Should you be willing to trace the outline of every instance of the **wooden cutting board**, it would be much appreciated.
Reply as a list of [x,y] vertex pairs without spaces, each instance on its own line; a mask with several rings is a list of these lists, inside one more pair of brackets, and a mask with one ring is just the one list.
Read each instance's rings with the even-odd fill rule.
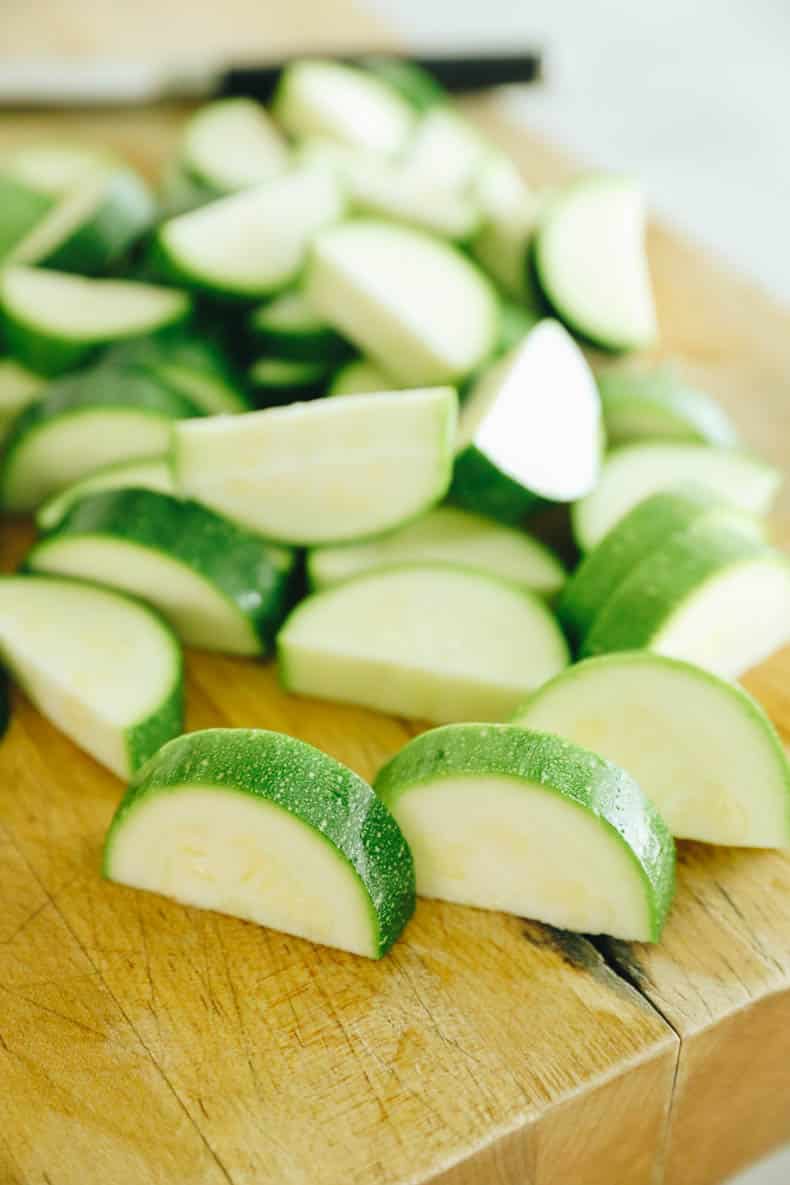
[[[425,902],[390,956],[376,964],[100,881],[100,845],[122,786],[16,696],[13,720],[0,756],[0,1185],[517,1185],[710,1185],[790,1136],[790,859],[780,855],[681,845],[679,896],[659,947],[593,944],[522,920]],[[654,227],[650,245],[662,330],[662,348],[727,405],[749,443],[786,468],[790,459],[790,314],[669,232]],[[343,0],[291,0],[289,6],[227,0],[220,6],[144,2],[128,5],[5,0],[5,47],[21,55],[46,52],[146,51],[185,53],[209,48],[254,53],[320,45],[387,44],[386,34]],[[416,729],[406,721],[283,695],[270,666],[197,654],[189,656],[189,728],[228,724],[279,728],[318,745],[369,777]],[[152,174],[173,145],[184,111],[170,108],[131,113],[5,116],[0,123],[0,149],[43,133],[113,144]],[[540,184],[567,176],[569,166],[528,135],[506,124],[494,100],[467,102],[467,111],[521,161],[528,177]],[[753,671],[746,682],[790,737],[790,652]],[[25,525],[2,525],[3,566],[13,567],[30,537]],[[790,502],[785,495],[776,532],[790,543]]]

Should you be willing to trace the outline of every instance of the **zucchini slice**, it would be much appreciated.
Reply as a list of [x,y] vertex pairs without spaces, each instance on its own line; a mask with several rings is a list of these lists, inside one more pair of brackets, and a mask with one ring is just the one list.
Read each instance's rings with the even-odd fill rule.
[[731,509],[705,487],[688,486],[651,495],[638,503],[619,520],[596,546],[586,553],[566,584],[557,607],[558,617],[575,646],[581,643],[605,602],[641,561],[676,534],[703,518],[734,521],[746,533],[760,534],[759,521]]
[[544,319],[512,351],[475,381],[462,406],[451,497],[466,507],[511,524],[518,524],[541,501],[570,502],[589,492],[597,481],[601,458],[601,407],[594,378],[577,344],[558,322]]
[[778,470],[759,458],[733,450],[725,450],[699,444],[648,441],[621,446],[607,456],[597,486],[572,508],[573,533],[581,550],[586,551],[594,547],[631,508],[651,494],[689,483],[706,487],[724,502],[748,514],[762,515],[768,512],[781,484],[782,476]]
[[524,728],[554,733],[593,750],[628,770],[652,801],[675,836],[716,844],[761,847],[790,847],[790,768],[778,735],[762,708],[741,688],[688,663],[645,652],[625,652],[582,661],[539,689],[512,720]]
[[403,160],[404,168],[413,175],[422,179],[426,188],[433,188],[440,191],[461,193],[473,186],[492,151],[485,142],[478,130],[466,121],[449,105],[434,107],[420,119]]
[[70,376],[48,386],[45,392],[26,408],[15,421],[6,440],[0,468],[0,504],[13,512],[36,509],[45,499],[104,466],[116,462],[166,454],[170,447],[172,423],[178,418],[199,415],[198,409],[182,396],[140,373],[113,373],[108,378],[108,369],[100,366]]
[[45,532],[54,529],[74,505],[90,495],[107,490],[124,489],[152,490],[165,494],[174,495],[174,484],[171,469],[167,458],[163,456],[112,463],[94,471],[88,476],[54,494],[39,506],[35,515],[36,524],[40,531]]
[[174,470],[178,491],[270,538],[305,545],[351,540],[392,528],[426,510],[445,495],[450,479],[457,401],[452,388],[433,389],[324,400],[261,411],[238,417],[219,417],[179,424],[174,434]]
[[180,732],[183,725],[183,678],[181,649],[171,630],[150,608],[116,592],[67,579],[20,575],[0,577],[0,657],[31,700],[52,723],[119,777],[127,778],[165,742]]
[[363,779],[326,754],[296,738],[269,731],[245,729],[212,729],[185,735],[165,746],[131,784],[108,830],[104,853],[104,876],[123,884],[164,894],[184,904],[220,911],[317,942],[372,958],[382,957],[398,937],[415,908],[414,869],[409,849],[395,821]]
[[674,842],[661,817],[627,772],[591,752],[557,737],[505,724],[459,724],[432,730],[413,739],[380,771],[374,783],[376,791],[395,816],[413,852],[418,894],[534,918],[557,927],[636,941],[658,941],[674,891]]
[[303,362],[338,363],[347,357],[350,347],[336,331],[316,313],[301,290],[297,289],[285,293],[253,311],[249,321],[252,337],[261,347],[279,358]]
[[509,716],[524,696],[524,688],[534,689],[567,665],[569,652],[555,619],[542,601],[529,592],[479,572],[438,564],[403,565],[369,572],[306,598],[289,617],[277,638],[281,680],[288,691],[343,702],[358,703],[384,712],[438,721],[499,719]]
[[685,383],[671,365],[665,364],[648,369],[621,368],[606,371],[596,376],[602,402],[607,439],[611,447],[645,439],[679,440],[730,448],[737,443],[736,431],[722,408],[709,396]]
[[50,375],[78,366],[100,347],[117,340],[146,335],[185,321],[191,310],[189,297],[183,292],[150,284],[115,279],[94,279],[46,269],[16,266],[6,268],[0,275],[0,303],[3,312],[5,338],[9,348],[22,362],[33,370]]
[[129,168],[99,171],[81,180],[63,194],[57,203],[16,246],[10,255],[10,263],[36,265],[88,275],[97,275],[121,258],[152,222],[155,211],[153,197],[142,179]]
[[193,184],[216,196],[261,184],[284,172],[290,164],[289,150],[286,142],[262,105],[249,98],[240,97],[217,100],[202,107],[187,123],[178,155],[178,166]]
[[26,558],[26,568],[49,574],[75,577],[107,585],[147,600],[159,610],[187,645],[243,655],[260,655],[272,648],[274,636],[291,605],[290,596],[295,569],[295,555],[243,530],[200,505],[149,490],[123,489],[95,493],[74,504],[52,531],[31,548]]
[[44,377],[34,373],[12,358],[0,357],[0,442],[14,420],[43,391],[47,381]]
[[249,398],[219,345],[207,334],[181,328],[166,333],[122,343],[109,350],[100,360],[102,365],[141,370],[178,392],[207,414],[237,414],[251,409]]
[[153,263],[166,279],[222,296],[252,299],[274,293],[292,284],[303,266],[309,241],[322,227],[341,218],[344,200],[336,179],[325,168],[297,167],[259,186],[220,198],[198,209],[169,218],[159,227],[154,246]]
[[398,385],[376,364],[362,357],[347,363],[337,371],[326,392],[330,396],[365,394],[396,390]]
[[369,72],[333,61],[303,59],[288,65],[282,74],[272,106],[274,117],[291,137],[324,136],[350,145],[386,155],[394,155],[404,149],[415,124],[413,107],[396,90]]
[[432,74],[407,58],[389,57],[376,55],[363,60],[363,64],[366,71],[372,74],[397,92],[416,112],[421,114],[450,100],[448,93]]
[[492,286],[474,264],[449,244],[412,229],[373,220],[359,219],[321,233],[315,242],[307,271],[306,289],[309,300],[339,332],[399,381],[414,385],[457,381],[474,371],[495,348],[498,334],[498,301]]
[[441,506],[388,534],[360,543],[313,549],[308,553],[307,564],[308,579],[313,589],[320,590],[371,570],[404,564],[441,562],[481,571],[548,597],[555,595],[563,585],[566,575],[564,568],[553,552],[532,536],[450,506]]
[[790,562],[787,557],[725,523],[708,522],[703,518],[649,554],[605,601],[580,647],[583,658],[612,651],[646,649],[691,662],[724,677],[737,678],[790,640]]
[[269,357],[259,359],[253,363],[248,372],[248,382],[253,391],[256,404],[262,408],[292,403],[301,400],[308,400],[324,394],[334,368],[325,362]]
[[542,214],[535,242],[535,263],[540,285],[554,310],[568,326],[600,346],[614,350],[627,350],[650,346],[657,337],[657,324],[644,241],[645,217],[643,195],[630,179],[617,177],[591,177],[575,183],[558,193]]
[[5,263],[17,244],[25,238],[47,213],[53,203],[51,198],[5,172],[0,172],[0,261]]

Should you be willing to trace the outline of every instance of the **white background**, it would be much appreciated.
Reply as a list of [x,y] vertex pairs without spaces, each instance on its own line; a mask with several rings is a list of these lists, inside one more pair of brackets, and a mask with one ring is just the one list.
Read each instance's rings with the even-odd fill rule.
[[[790,305],[790,0],[595,0],[545,0],[541,6],[520,0],[365,0],[409,41],[435,48],[537,45],[546,51],[546,82],[539,88],[510,89],[504,101],[536,129],[590,163],[636,173],[642,179],[653,207],[681,230],[701,241]],[[737,1178],[737,1185],[789,1185],[790,1148]]]

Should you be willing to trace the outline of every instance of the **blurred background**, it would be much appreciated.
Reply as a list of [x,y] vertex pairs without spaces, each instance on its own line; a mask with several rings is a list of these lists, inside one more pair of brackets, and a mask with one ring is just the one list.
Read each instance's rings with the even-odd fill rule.
[[[185,62],[214,55],[237,60],[266,59],[294,46],[294,29],[304,49],[381,48],[398,44],[436,50],[537,47],[545,54],[545,80],[537,86],[505,88],[495,100],[510,120],[520,121],[582,162],[638,174],[653,206],[665,220],[706,246],[776,297],[790,303],[790,155],[786,122],[790,104],[790,3],[786,0],[664,0],[651,6],[627,0],[555,0],[543,5],[511,0],[359,0],[352,20],[346,0],[291,0],[282,4],[250,0],[223,0],[224,19],[220,31],[210,6],[149,0],[0,0],[1,58],[165,58]],[[110,126],[134,159],[139,116],[134,111],[69,118],[69,131],[83,124],[88,138],[101,141]],[[738,1185],[786,1185],[790,1178],[789,1149],[738,1177]],[[48,115],[0,113],[0,146],[25,138],[47,126]]]

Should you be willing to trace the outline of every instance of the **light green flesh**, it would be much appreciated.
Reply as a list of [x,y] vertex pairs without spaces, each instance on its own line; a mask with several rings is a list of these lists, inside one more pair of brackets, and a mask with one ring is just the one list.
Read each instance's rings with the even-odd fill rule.
[[84,497],[104,490],[130,488],[148,489],[167,494],[174,495],[173,481],[169,463],[164,459],[154,458],[150,460],[123,462],[106,466],[80,481],[68,486],[45,501],[39,508],[35,515],[37,527],[43,531],[51,530],[58,524],[73,505]]
[[4,165],[15,177],[34,188],[57,197],[99,173],[105,174],[123,167],[123,161],[106,151],[89,149],[83,145],[67,145],[45,142],[28,144],[17,150],[4,160]]
[[31,333],[50,335],[78,343],[93,344],[151,332],[185,315],[190,303],[183,293],[166,288],[132,281],[87,278],[50,270],[18,266],[4,270],[0,286],[0,297],[7,311],[19,322],[30,326]]
[[265,357],[254,363],[250,368],[249,377],[253,385],[268,386],[277,388],[300,387],[319,381],[331,372],[325,363],[304,361],[282,358]]
[[498,161],[480,176],[478,185],[479,197],[484,216],[483,224],[472,241],[471,250],[476,260],[508,295],[519,301],[532,301],[534,294],[528,271],[528,253],[536,231],[542,206],[541,200],[529,191],[518,174],[511,176],[512,163],[507,160],[504,165]]
[[348,363],[337,372],[327,392],[329,396],[364,394],[387,391],[391,391],[397,387],[391,378],[377,365],[364,359],[359,359]]
[[498,300],[487,278],[453,247],[408,228],[371,220],[356,220],[325,232],[317,238],[307,270],[306,290],[311,303],[342,334],[398,381],[415,385],[455,381],[472,372],[495,347],[498,329]]
[[180,681],[180,655],[172,634],[151,612],[119,594],[63,580],[37,577],[3,577],[0,581],[0,651],[4,662],[40,711],[80,746],[120,777],[128,777],[131,772],[127,738],[130,731],[156,716]]
[[594,547],[632,507],[653,493],[690,483],[708,488],[725,503],[748,513],[763,514],[768,511],[781,483],[781,475],[765,462],[742,453],[689,443],[651,443],[626,445],[611,453],[605,463],[598,484],[592,492],[573,508],[573,527],[577,542],[584,551]]
[[216,101],[201,109],[189,122],[184,139],[182,156],[189,170],[202,180],[220,191],[232,191],[260,184],[285,171],[290,161],[287,144],[260,104],[245,97]]
[[[181,492],[272,539],[309,545],[350,540],[392,528],[427,509],[445,495],[450,479],[452,445],[456,426],[456,395],[450,388],[315,401],[233,417],[183,421],[174,427],[176,485]],[[309,459],[306,481],[305,458]]]
[[79,578],[110,586],[150,602],[170,623],[183,642],[196,647],[244,655],[255,655],[261,652],[261,643],[253,628],[242,612],[216,588],[191,568],[160,551],[106,535],[66,536],[53,537],[34,548],[29,561],[32,569],[48,574]]
[[451,240],[467,240],[480,225],[480,209],[472,198],[454,190],[435,186],[431,178],[417,169],[387,161],[362,159],[353,163],[342,170],[352,205],[360,213],[404,223]]
[[46,379],[34,373],[12,358],[0,358],[0,440],[11,422],[40,392],[46,384]]
[[133,887],[163,894],[184,904],[219,911],[320,943],[376,958],[376,941],[368,896],[347,860],[312,828],[277,805],[238,789],[187,785],[153,795],[130,812],[114,837],[108,873],[111,879]]
[[404,158],[404,168],[421,179],[425,187],[438,190],[462,192],[473,184],[483,166],[489,150],[479,133],[449,107],[441,106],[429,111],[418,123],[412,141]]
[[622,370],[606,372],[598,376],[607,437],[610,447],[644,439],[679,440],[732,448],[736,443],[736,433],[727,415],[709,396],[683,383],[670,366],[646,370]]
[[172,420],[166,416],[132,408],[110,409],[98,407],[58,416],[32,430],[14,450],[4,478],[3,497],[7,507],[17,510],[34,509],[46,499],[106,466],[127,460],[166,454],[170,445]]
[[253,325],[259,328],[298,334],[311,335],[326,329],[325,323],[317,314],[301,291],[286,292],[261,308],[253,319]]
[[416,121],[411,106],[393,90],[369,74],[336,62],[303,60],[286,67],[272,107],[275,117],[288,134],[294,137],[325,136],[350,145],[389,155],[397,154],[405,145]]
[[196,210],[177,216],[164,223],[159,232],[159,241],[167,259],[187,279],[199,285],[241,295],[254,296],[273,292],[290,284],[302,267],[309,242],[320,228],[340,218],[344,206],[337,182],[326,170],[303,167],[293,169],[261,185],[214,201]]
[[653,802],[675,836],[724,845],[783,847],[790,845],[790,769],[776,733],[759,705],[733,684],[717,679],[696,667],[646,653],[613,654],[579,663],[539,690],[512,721],[533,730],[555,733],[594,751],[628,770]]
[[590,933],[605,933],[631,941],[650,938],[650,923],[642,879],[624,843],[593,814],[538,783],[493,775],[487,778],[467,776],[437,780],[407,789],[390,807],[414,854],[418,894],[535,919],[564,929]]
[[617,350],[649,346],[658,334],[644,242],[645,208],[640,190],[628,179],[599,177],[575,183],[557,197],[542,220],[536,243],[536,263],[542,286],[555,310],[573,327],[600,344]]
[[542,544],[527,534],[505,527],[488,519],[449,506],[437,508],[390,534],[358,544],[315,549],[308,554],[308,574],[312,587],[317,590],[336,584],[373,569],[414,562],[441,562],[479,570],[547,596],[555,595],[565,581],[565,572],[559,560]]
[[236,389],[217,376],[199,370],[195,367],[190,367],[174,363],[161,362],[156,367],[156,374],[210,415],[217,414],[239,414],[249,410],[249,403]]
[[514,349],[480,379],[464,402],[459,425],[458,453],[472,443],[501,474],[543,498],[563,502],[577,499],[594,487],[598,475],[601,449],[600,402],[593,376],[578,346],[558,322],[544,319]]
[[288,618],[278,637],[281,679],[288,690],[325,699],[362,704],[385,712],[437,721],[502,719],[512,712],[527,688],[535,688],[568,664],[567,648],[554,618],[540,601],[524,591],[475,572],[439,565],[414,565],[369,573],[310,597]]

